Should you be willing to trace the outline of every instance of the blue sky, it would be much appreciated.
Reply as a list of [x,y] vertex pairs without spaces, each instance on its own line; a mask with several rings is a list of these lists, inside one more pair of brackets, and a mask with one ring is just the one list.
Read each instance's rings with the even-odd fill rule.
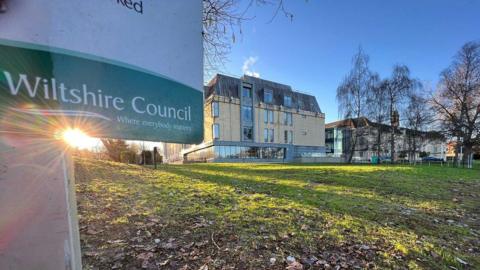
[[295,15],[293,22],[281,15],[269,24],[274,8],[262,7],[253,8],[248,15],[255,18],[243,23],[243,34],[234,45],[224,72],[229,75],[241,76],[244,70],[257,73],[263,78],[291,85],[295,89],[310,93],[316,96],[328,122],[338,119],[337,105],[335,99],[336,89],[338,84],[351,67],[351,58],[360,45],[370,56],[370,68],[384,77],[388,76],[393,65],[397,63],[409,65],[413,76],[432,86],[436,85],[440,72],[448,66],[456,52],[465,42],[475,40],[480,41],[480,0],[405,0],[397,1],[375,0],[285,0],[287,9]]

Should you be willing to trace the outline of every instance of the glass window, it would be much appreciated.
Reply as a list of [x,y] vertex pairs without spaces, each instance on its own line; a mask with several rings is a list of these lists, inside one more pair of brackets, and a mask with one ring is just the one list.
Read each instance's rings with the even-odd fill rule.
[[254,140],[253,139],[253,127],[243,127],[243,140],[250,141]]
[[223,146],[223,153],[222,151],[223,157],[224,159],[229,158],[230,148],[229,146]]
[[231,154],[232,158],[240,158],[240,148],[237,146],[233,146],[232,148],[232,152]]
[[213,139],[219,139],[220,137],[220,128],[219,124],[213,124]]
[[326,148],[326,152],[329,153],[333,153],[333,144],[329,143],[325,144]]
[[264,110],[264,123],[266,124],[270,123],[273,124],[274,122],[274,114],[273,110]]
[[269,142],[273,143],[274,141],[274,129],[269,129],[265,128],[264,131],[264,141],[265,143]]
[[240,158],[247,158],[247,152],[248,148],[246,147],[239,147],[240,149]]
[[231,146],[224,146],[224,158],[228,159],[229,158],[231,157]]
[[262,158],[267,159],[271,159],[271,152],[270,148],[263,148],[262,154]]
[[333,130],[326,130],[326,139],[333,139]]
[[289,107],[293,106],[292,105],[292,100],[291,96],[284,96],[284,106]]
[[292,144],[293,142],[293,131],[284,131],[284,142],[288,144]]
[[219,158],[225,158],[225,147],[223,146],[219,146]]
[[273,94],[272,90],[266,89],[264,91],[264,102],[267,103],[273,103]]
[[242,106],[242,121],[252,122],[253,120],[252,107],[246,106]]
[[217,102],[212,102],[212,116],[215,117],[219,117],[219,103]]
[[247,86],[243,86],[242,89],[242,97],[247,99],[251,99],[252,97],[252,90],[251,88]]
[[257,158],[259,157],[258,152],[259,152],[257,147],[247,147],[246,150],[246,158]]
[[293,125],[293,116],[291,112],[284,112],[284,125],[288,125],[291,126]]

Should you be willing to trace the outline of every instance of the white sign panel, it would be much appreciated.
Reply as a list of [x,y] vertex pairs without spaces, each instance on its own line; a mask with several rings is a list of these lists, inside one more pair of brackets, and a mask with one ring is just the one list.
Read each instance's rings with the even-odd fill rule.
[[89,131],[97,136],[130,139],[185,143],[200,143],[203,138],[203,83],[202,0],[185,0],[179,1],[161,0],[7,0],[7,11],[0,14],[0,98],[14,108],[23,108],[18,112],[34,115],[60,115],[78,120],[91,126]]
[[0,269],[28,270],[33,269],[64,270],[81,269],[72,165],[63,145],[54,140],[53,135],[59,129],[74,125],[92,135],[100,137],[185,143],[200,143],[203,138],[203,90],[202,1],[195,0],[0,0]]
[[202,66],[203,62],[202,29],[202,1],[196,0],[182,0],[178,1],[164,0],[13,0],[7,0],[7,11],[0,14],[0,38],[5,39],[54,47],[87,54],[117,61],[142,68],[175,80],[201,91],[203,87],[203,79]]

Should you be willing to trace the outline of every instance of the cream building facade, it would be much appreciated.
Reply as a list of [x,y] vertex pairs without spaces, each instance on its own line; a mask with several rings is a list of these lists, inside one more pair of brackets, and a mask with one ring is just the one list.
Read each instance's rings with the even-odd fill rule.
[[274,162],[283,161],[287,162],[308,160],[324,156],[325,152],[325,116],[322,112],[314,96],[295,91],[290,86],[253,77],[247,76],[236,78],[218,74],[205,88],[204,121],[204,140],[203,144],[186,147],[181,151],[181,157],[184,162],[215,162],[270,161]]

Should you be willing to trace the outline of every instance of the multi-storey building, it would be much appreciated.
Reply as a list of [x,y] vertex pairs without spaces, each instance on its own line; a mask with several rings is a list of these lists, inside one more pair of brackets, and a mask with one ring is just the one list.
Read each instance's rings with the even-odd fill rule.
[[325,118],[314,96],[295,91],[289,86],[249,76],[235,78],[223,75],[216,75],[205,88],[204,121],[204,142],[199,145],[192,146],[182,151],[184,162],[227,161],[231,162],[242,161],[303,161],[313,158],[323,156],[325,152],[324,123]]
[[[326,156],[344,157],[345,159],[351,150],[353,140],[353,136],[357,136],[357,140],[354,151],[352,160],[357,161],[368,161],[374,156],[378,156],[386,158],[390,158],[390,150],[391,126],[383,124],[375,123],[364,117],[359,118],[342,120],[326,124]],[[445,159],[446,157],[447,145],[444,137],[437,132],[431,132],[417,131],[415,134],[413,130],[402,128],[395,129],[395,159],[419,159],[422,151],[433,157]],[[415,153],[415,158],[412,154]]]

